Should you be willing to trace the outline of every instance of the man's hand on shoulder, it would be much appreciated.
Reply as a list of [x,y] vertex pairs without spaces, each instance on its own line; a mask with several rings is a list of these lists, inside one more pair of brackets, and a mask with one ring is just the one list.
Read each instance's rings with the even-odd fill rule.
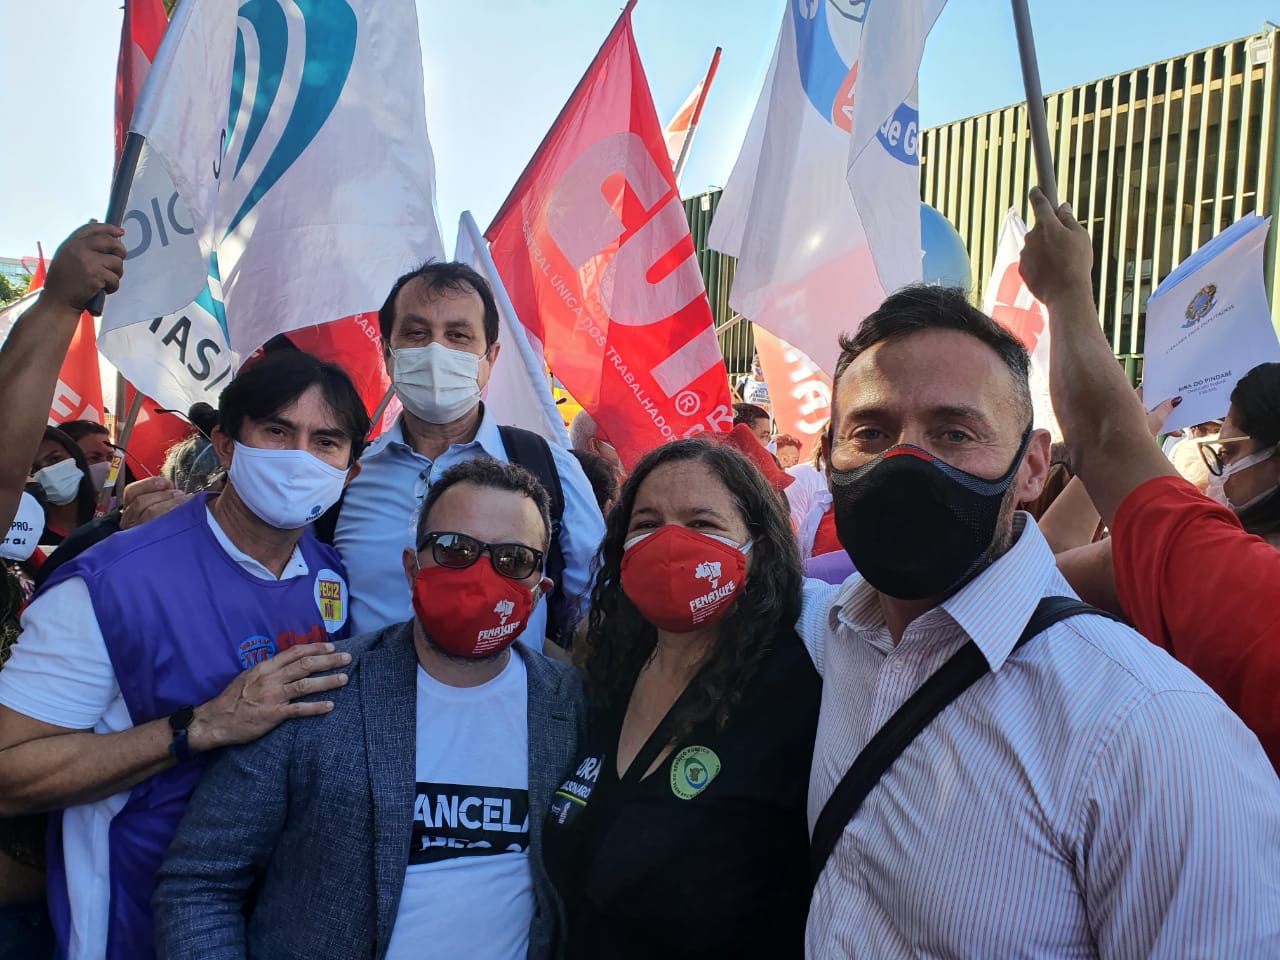
[[312,675],[340,668],[350,663],[351,654],[335,652],[333,643],[297,645],[241,673],[215,698],[196,708],[188,733],[190,747],[198,752],[254,741],[287,719],[327,714],[334,707],[333,701],[298,701],[308,695],[335,689],[345,685],[348,678],[344,672],[321,677]]

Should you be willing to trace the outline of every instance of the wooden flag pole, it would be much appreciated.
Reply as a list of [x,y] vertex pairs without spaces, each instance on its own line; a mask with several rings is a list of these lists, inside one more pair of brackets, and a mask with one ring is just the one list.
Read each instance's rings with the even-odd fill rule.
[[387,408],[394,393],[394,385],[389,385],[386,391],[372,415],[371,420],[370,437],[377,436],[380,431],[380,424]]
[[99,515],[106,512],[108,504],[112,497],[123,493],[123,487],[125,451],[141,408],[144,397],[140,391],[135,390],[134,396],[122,425],[118,426],[115,444],[115,448],[107,478],[100,495],[97,510]]
[[1026,106],[1039,187],[1054,207],[1058,206],[1057,186],[1037,59],[1027,0],[1011,0],[1013,17],[1026,95]]

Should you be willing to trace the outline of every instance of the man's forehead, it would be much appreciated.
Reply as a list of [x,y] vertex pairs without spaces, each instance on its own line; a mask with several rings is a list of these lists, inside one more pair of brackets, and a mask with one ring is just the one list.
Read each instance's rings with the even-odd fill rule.
[[395,306],[397,316],[413,315],[425,319],[483,319],[483,302],[478,292],[470,288],[461,289],[432,287],[425,279],[415,278],[404,285],[397,294]]
[[341,417],[324,396],[323,392],[318,384],[312,384],[294,399],[274,413],[260,418],[245,417],[251,422],[262,423],[280,422],[311,430],[332,430],[342,432]]
[[464,533],[491,542],[527,542],[536,545],[543,533],[542,519],[535,503],[522,493],[463,482],[458,482],[446,489],[433,504],[423,532],[448,531]]

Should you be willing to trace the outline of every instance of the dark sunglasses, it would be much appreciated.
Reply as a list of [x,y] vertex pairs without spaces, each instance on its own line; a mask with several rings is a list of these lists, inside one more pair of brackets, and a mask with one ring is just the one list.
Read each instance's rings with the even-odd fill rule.
[[418,546],[419,553],[430,547],[434,562],[440,566],[458,569],[470,567],[479,559],[482,554],[487,552],[493,569],[502,576],[519,580],[525,579],[541,568],[543,560],[543,553],[523,544],[515,543],[486,543],[465,534],[449,532],[432,532],[423,537]]

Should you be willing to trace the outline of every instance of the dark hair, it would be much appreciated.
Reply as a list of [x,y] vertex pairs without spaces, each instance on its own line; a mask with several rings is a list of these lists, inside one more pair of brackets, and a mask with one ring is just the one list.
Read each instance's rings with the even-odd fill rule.
[[799,450],[802,446],[801,441],[792,435],[786,434],[779,434],[774,439],[776,448],[780,449],[783,447],[791,447]]
[[76,441],[63,430],[52,426],[46,426],[41,441],[51,440],[57,443],[74,461],[82,474],[76,495],[77,517],[77,526],[87,523],[93,519],[96,509],[97,496],[89,470],[87,459]]
[[109,431],[103,424],[90,420],[83,419],[64,422],[58,426],[61,431],[77,443],[84,437],[94,435],[109,435]]
[[267,352],[262,358],[247,364],[221,393],[218,424],[223,433],[238,440],[245,418],[260,421],[278,414],[313,386],[318,386],[324,399],[337,419],[339,427],[350,440],[352,462],[358,457],[370,428],[370,420],[358,392],[345,372],[335,364],[325,362],[298,349]]
[[603,512],[607,503],[617,499],[619,488],[619,481],[617,473],[609,463],[598,455],[585,451],[573,449],[571,453],[579,462],[590,485],[598,505]]
[[718,636],[707,654],[688,701],[673,715],[672,735],[678,739],[708,720],[722,730],[779,634],[792,630],[800,611],[801,567],[795,538],[780,499],[751,462],[731,447],[695,438],[668,442],[643,456],[621,489],[618,501],[606,521],[606,533],[597,556],[587,634],[577,653],[589,702],[606,710],[624,710],[642,666],[653,653],[658,634],[622,590],[620,571],[624,544],[639,488],[658,467],[677,462],[704,463],[728,489],[753,538],[748,572],[739,594],[719,622]]
[[550,496],[535,475],[523,467],[486,456],[478,456],[463,461],[445,470],[432,484],[419,512],[415,536],[415,546],[420,544],[425,533],[430,511],[448,489],[463,482],[482,488],[516,493],[526,497],[534,503],[543,522],[544,531],[543,552],[549,547],[551,533]]
[[734,416],[732,422],[734,426],[740,423],[745,423],[749,425],[760,419],[770,419],[770,414],[760,406],[749,403],[733,403]]
[[422,281],[430,292],[478,293],[483,305],[483,323],[486,349],[497,341],[499,332],[497,307],[490,285],[479,273],[465,263],[454,261],[428,261],[417,268],[399,277],[378,312],[380,330],[385,348],[389,350],[395,320],[395,301],[401,290],[409,283],[416,280]]
[[221,471],[221,466],[211,441],[202,434],[196,433],[168,447],[160,473],[171,481],[177,489],[187,493],[193,493],[208,489],[213,481],[217,479]]
[[1231,393],[1230,400],[1235,425],[1245,434],[1263,447],[1273,446],[1280,443],[1280,362],[1270,362],[1256,365],[1242,377]]
[[187,417],[196,430],[207,437],[211,436],[213,430],[218,424],[219,411],[206,402],[196,402],[188,408]]
[[876,310],[865,318],[852,337],[846,334],[839,337],[841,352],[833,376],[831,407],[834,416],[836,409],[836,391],[841,378],[856,357],[874,345],[917,332],[933,330],[955,330],[974,337],[994,350],[1009,370],[1014,380],[1020,417],[1029,423],[1033,417],[1029,381],[1029,356],[1025,347],[1013,334],[971,304],[963,288],[913,284],[899,290],[887,297]]

